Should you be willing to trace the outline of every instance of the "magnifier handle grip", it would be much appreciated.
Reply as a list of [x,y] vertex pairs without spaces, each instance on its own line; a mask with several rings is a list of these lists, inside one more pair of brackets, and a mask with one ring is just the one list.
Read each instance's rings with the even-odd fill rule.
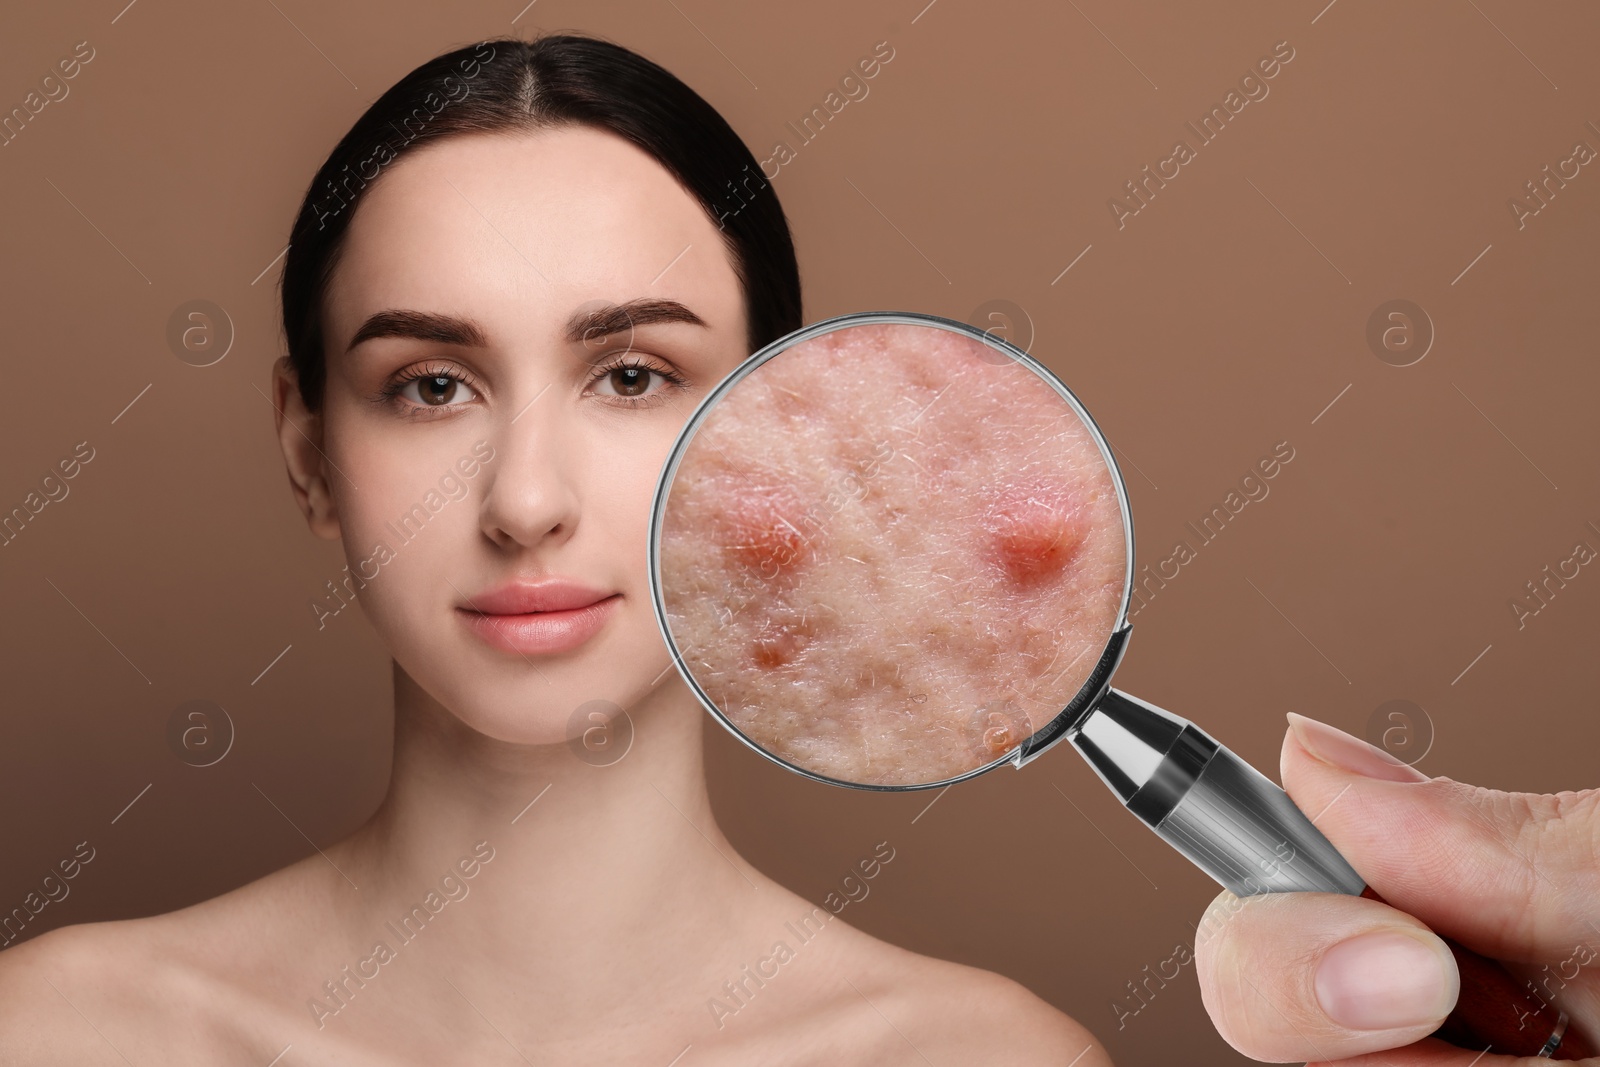
[[[1277,785],[1190,722],[1112,689],[1073,736],[1074,743],[1135,814],[1171,845],[1238,897],[1273,892],[1338,892],[1383,901]],[[1567,1015],[1535,996],[1499,964],[1445,939],[1457,962],[1461,983],[1456,1008],[1434,1036],[1477,1053],[1491,1047],[1496,1054],[1576,1059],[1594,1055],[1581,1035],[1567,1028]],[[1139,749],[1151,754],[1161,752],[1152,772],[1139,783]]]
[[[1238,897],[1270,892],[1310,891],[1361,894],[1366,882],[1279,787],[1227,748],[1218,744],[1191,724],[1184,729],[1179,745],[1187,751],[1175,757],[1171,752],[1151,780],[1130,800],[1129,807],[1143,817],[1157,790],[1176,794],[1157,818],[1145,820],[1157,834]],[[1184,788],[1189,769],[1182,763],[1204,761]]]

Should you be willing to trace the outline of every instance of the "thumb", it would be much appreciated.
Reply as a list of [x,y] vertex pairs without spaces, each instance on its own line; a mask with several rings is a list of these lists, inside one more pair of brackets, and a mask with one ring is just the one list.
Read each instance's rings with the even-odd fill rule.
[[1285,790],[1374,890],[1395,907],[1424,920],[1433,930],[1493,958],[1530,961],[1559,958],[1600,931],[1600,790],[1551,794],[1502,792],[1428,776],[1362,740],[1320,722],[1290,713],[1280,767]]

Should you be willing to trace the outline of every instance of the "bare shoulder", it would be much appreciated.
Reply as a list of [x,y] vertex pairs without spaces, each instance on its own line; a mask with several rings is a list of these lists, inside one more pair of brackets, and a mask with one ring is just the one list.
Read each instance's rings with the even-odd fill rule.
[[921,955],[861,934],[869,943],[856,946],[854,953],[863,966],[851,983],[861,1003],[858,1011],[863,1028],[877,1027],[885,1039],[883,1051],[900,1050],[888,1062],[1002,1065],[1012,1067],[1112,1067],[1108,1053],[1088,1029],[1011,978],[978,968]]
[[55,929],[0,953],[0,1003],[7,1005],[0,1028],[0,1063],[42,1063],[69,1062],[89,1065],[119,1061],[117,1051],[99,1036],[66,991],[80,987],[82,977],[93,972],[97,958],[105,966],[119,966],[101,950],[102,938],[93,927],[114,924],[93,924]]
[[[903,1027],[924,1054],[941,1062],[1029,1067],[1111,1067],[1110,1057],[1088,1029],[1011,978],[973,967],[909,953],[903,980],[879,990],[889,1003],[874,1005],[887,1016],[894,1009],[907,1023]],[[925,1050],[938,1049],[938,1056]]]
[[257,883],[175,912],[147,917],[72,925],[54,929],[0,953],[0,1064],[27,1063],[120,1064],[131,1061],[184,1062],[220,1057],[256,1056],[260,1050],[249,1035],[262,1016],[261,999],[244,985],[231,979],[224,964],[249,929]]

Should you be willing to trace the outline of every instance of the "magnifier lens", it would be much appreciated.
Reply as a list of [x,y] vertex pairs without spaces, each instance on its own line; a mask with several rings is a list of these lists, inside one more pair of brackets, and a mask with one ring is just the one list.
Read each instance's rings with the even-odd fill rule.
[[1124,609],[1127,568],[1126,529],[1118,479],[1095,433],[1062,388],[1025,357],[965,326],[923,316],[852,316],[840,325],[800,332],[788,347],[765,350],[722,385],[690,422],[669,465],[656,519],[659,611],[691,686],[730,728],[767,755],[812,777],[870,787],[918,787],[952,781],[1014,757],[1018,746],[1057,716],[1085,685]]

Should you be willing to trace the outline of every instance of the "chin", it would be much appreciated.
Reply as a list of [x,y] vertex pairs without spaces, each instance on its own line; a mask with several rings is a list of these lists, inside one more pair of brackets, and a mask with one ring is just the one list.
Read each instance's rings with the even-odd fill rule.
[[562,693],[557,686],[548,687],[552,695],[537,702],[515,689],[508,691],[503,700],[487,699],[480,685],[463,704],[446,707],[457,720],[477,733],[501,743],[530,746],[564,745],[569,741],[568,728],[569,712],[564,710],[569,702],[576,706],[583,703],[582,699]]
[[[437,640],[418,633],[400,641],[413,654],[401,658],[398,645],[391,645],[402,668],[449,713],[470,729],[501,742],[526,745],[560,745],[606,728],[627,709],[632,714],[648,696],[670,684],[670,658],[652,620],[647,631],[637,625],[601,633],[575,650],[559,655],[522,655],[485,646],[467,633],[458,640]],[[637,622],[619,617],[611,622]]]

